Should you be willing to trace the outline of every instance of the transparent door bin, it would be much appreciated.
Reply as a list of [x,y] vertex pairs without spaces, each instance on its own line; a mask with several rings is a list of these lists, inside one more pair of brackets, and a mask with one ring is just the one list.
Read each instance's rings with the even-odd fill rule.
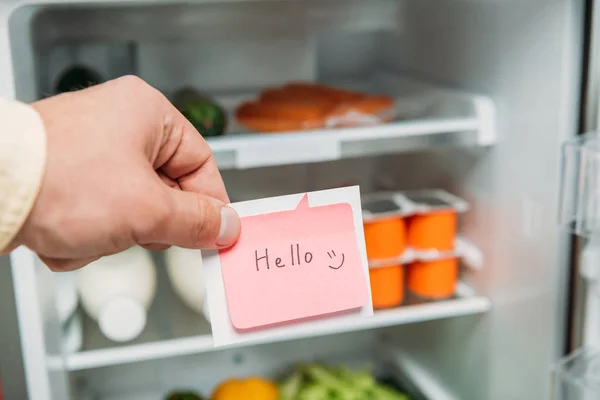
[[600,350],[596,349],[586,349],[585,348],[576,351],[556,364],[553,370],[553,383],[552,400],[593,400],[600,399]]
[[562,151],[562,164],[560,193],[559,216],[560,224],[572,233],[585,237],[600,233],[600,132],[590,132],[563,143]]

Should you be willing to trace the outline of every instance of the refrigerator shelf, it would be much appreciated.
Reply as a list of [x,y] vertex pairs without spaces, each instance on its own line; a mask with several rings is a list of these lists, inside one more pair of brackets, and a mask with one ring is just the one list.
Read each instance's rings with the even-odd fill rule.
[[257,91],[245,93],[212,94],[224,106],[230,116],[230,132],[224,136],[207,139],[220,169],[240,169],[330,161],[354,157],[380,155],[431,148],[454,146],[485,146],[495,143],[494,120],[494,105],[490,99],[480,96],[461,93],[380,71],[367,80],[325,82],[329,84],[370,92],[386,94],[395,97],[400,115],[395,121],[385,124],[345,128],[264,134],[260,133],[242,133],[243,129],[236,125],[234,115],[236,107],[243,101],[254,97]]
[[[71,371],[90,369],[169,357],[214,351],[209,323],[199,315],[194,313],[178,301],[174,296],[158,296],[150,312],[146,328],[140,337],[127,344],[116,344],[103,337],[96,324],[86,317],[84,324],[83,350],[65,355],[65,367]],[[283,341],[399,325],[487,312],[492,307],[489,298],[477,295],[470,287],[462,283],[458,286],[456,298],[447,300],[399,307],[392,309],[377,311],[373,317],[349,320],[342,323],[324,320],[317,330],[313,328],[305,329],[301,324],[289,335],[268,342]],[[256,341],[246,343],[238,347],[266,342]],[[57,361],[48,359],[48,364],[53,364]]]
[[[124,387],[118,382],[111,381],[118,389],[96,385],[86,380],[83,373],[77,398],[84,399],[119,400],[164,400],[169,392],[185,388],[200,394],[209,395],[217,384],[233,377],[256,376],[268,378],[281,378],[283,372],[289,372],[293,367],[306,363],[317,362],[335,366],[344,366],[358,371],[367,367],[372,368],[373,374],[377,380],[409,396],[409,400],[456,400],[449,390],[441,385],[435,376],[415,360],[393,347],[381,342],[374,346],[365,347],[360,344],[351,350],[339,351],[339,346],[328,342],[322,342],[311,348],[296,346],[277,357],[260,358],[259,354],[264,354],[254,348],[248,348],[237,354],[246,359],[252,360],[261,359],[260,363],[247,361],[240,365],[216,369],[209,366],[196,369],[197,363],[191,361],[195,367],[176,365],[171,365],[162,373],[160,377],[142,388]],[[213,354],[211,360],[213,364],[220,362],[227,365],[226,357],[219,358],[218,354]],[[194,378],[200,374],[202,379]],[[114,378],[119,382],[122,377]]]

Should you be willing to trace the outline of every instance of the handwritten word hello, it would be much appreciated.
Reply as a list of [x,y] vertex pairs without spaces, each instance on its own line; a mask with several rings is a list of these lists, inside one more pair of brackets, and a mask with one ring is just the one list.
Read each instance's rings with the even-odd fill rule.
[[[310,264],[314,258],[313,254],[309,251],[301,251],[299,244],[291,244],[290,247],[289,258],[283,257],[274,257],[274,267],[281,268],[288,266],[299,266],[302,264]],[[259,254],[258,250],[255,250],[255,259],[256,271],[260,271],[262,266],[269,270],[272,264],[273,258],[270,258],[267,247]],[[341,255],[341,263],[336,266],[328,265],[329,268],[337,270],[337,269],[341,268],[345,260],[344,252]],[[331,260],[337,257],[335,251],[331,250],[331,252],[326,252]]]

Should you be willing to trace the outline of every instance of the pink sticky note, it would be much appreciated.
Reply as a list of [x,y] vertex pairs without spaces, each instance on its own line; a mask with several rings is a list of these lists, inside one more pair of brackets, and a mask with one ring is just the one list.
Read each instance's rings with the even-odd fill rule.
[[238,242],[233,247],[219,252],[222,273],[231,322],[236,330],[248,330],[357,309],[365,305],[369,300],[368,286],[359,252],[351,205],[347,203],[310,207],[305,194],[295,210],[276,212],[242,218],[242,231]]

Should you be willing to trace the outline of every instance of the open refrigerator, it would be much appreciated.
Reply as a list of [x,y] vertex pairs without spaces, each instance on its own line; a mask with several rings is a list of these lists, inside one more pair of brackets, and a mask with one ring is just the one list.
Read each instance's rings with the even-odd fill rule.
[[[227,377],[255,375],[273,377],[298,362],[322,361],[357,366],[368,363],[395,380],[415,399],[587,399],[598,398],[597,387],[585,382],[586,373],[596,377],[594,345],[600,349],[595,296],[593,250],[579,256],[588,244],[571,233],[593,233],[597,182],[594,141],[577,138],[577,132],[597,129],[599,87],[597,83],[600,9],[596,1],[534,0],[515,2],[480,0],[197,0],[188,2],[11,0],[0,3],[0,95],[30,102],[57,92],[59,78],[74,67],[86,67],[86,80],[105,80],[128,74],[138,75],[170,97],[180,87],[193,86],[215,98],[232,122],[226,135],[208,139],[233,201],[357,184],[365,196],[378,192],[442,189],[461,198],[469,205],[460,218],[460,237],[466,249],[454,295],[440,301],[406,302],[354,323],[325,324],[314,330],[301,329],[277,342],[269,341],[215,351],[208,320],[182,303],[169,283],[163,255],[155,253],[156,291],[142,332],[135,339],[120,343],[107,339],[93,320],[81,313],[79,334],[66,336],[58,304],[73,287],[46,269],[28,249],[16,249],[10,259],[28,396],[33,400],[78,399],[162,399],[174,388],[190,388],[206,394]],[[293,81],[314,81],[392,97],[399,113],[390,120],[360,126],[326,127],[281,133],[250,133],[234,119],[237,106],[260,93],[261,89]],[[562,229],[556,217],[559,208],[564,225],[575,229]]]

